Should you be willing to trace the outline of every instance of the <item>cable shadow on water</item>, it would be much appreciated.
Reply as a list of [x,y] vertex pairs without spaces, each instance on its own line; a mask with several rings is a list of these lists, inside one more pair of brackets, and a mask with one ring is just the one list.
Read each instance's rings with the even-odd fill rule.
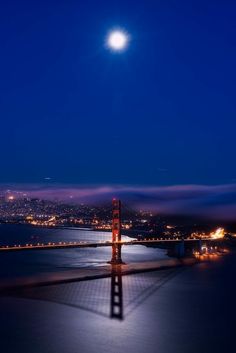
[[5,291],[2,295],[20,298],[46,301],[66,305],[70,307],[81,309],[101,316],[107,318],[122,320],[129,315],[146,300],[180,272],[184,268],[178,268],[155,271],[129,275],[122,275],[121,265],[112,265],[110,277],[90,280],[83,280],[75,281],[59,284],[51,284],[42,286],[26,287],[22,287],[17,289]]

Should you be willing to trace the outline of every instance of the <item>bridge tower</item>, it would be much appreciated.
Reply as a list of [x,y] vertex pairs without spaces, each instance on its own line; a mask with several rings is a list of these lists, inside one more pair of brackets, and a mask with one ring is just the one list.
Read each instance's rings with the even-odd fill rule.
[[121,204],[120,200],[114,199],[112,201],[112,257],[110,263],[113,264],[122,264],[121,253],[121,244],[118,243],[121,241]]

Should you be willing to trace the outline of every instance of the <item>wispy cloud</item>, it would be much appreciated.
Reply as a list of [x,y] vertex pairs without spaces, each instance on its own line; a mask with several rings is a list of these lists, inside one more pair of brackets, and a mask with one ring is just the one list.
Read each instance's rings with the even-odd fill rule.
[[1,185],[0,190],[4,193],[7,189],[24,196],[33,197],[53,200],[57,199],[62,201],[79,203],[96,204],[108,202],[114,197],[118,197],[137,208],[149,209],[158,212],[159,214],[180,215],[195,215],[214,219],[225,220],[234,220],[236,212],[236,184],[216,185],[180,185],[156,187],[122,185],[98,186],[64,185],[51,185],[34,184],[30,185]]

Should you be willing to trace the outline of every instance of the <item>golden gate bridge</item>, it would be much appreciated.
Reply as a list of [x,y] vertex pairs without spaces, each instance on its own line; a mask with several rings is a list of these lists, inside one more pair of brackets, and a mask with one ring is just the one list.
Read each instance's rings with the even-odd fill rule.
[[34,243],[7,245],[0,246],[0,252],[16,252],[21,251],[44,250],[71,249],[80,248],[78,249],[88,248],[111,247],[112,250],[111,259],[108,263],[119,265],[117,264],[122,264],[122,246],[130,246],[139,245],[150,246],[154,245],[157,247],[170,247],[174,248],[174,254],[177,257],[183,257],[185,254],[185,248],[188,243],[192,247],[201,254],[202,248],[206,247],[206,243],[217,243],[222,240],[222,237],[217,238],[211,237],[212,238],[207,237],[195,238],[191,237],[183,238],[164,238],[156,237],[145,239],[122,240],[121,235],[121,201],[113,198],[112,203],[112,236],[110,241],[87,242],[87,241],[62,242]]
[[[157,269],[156,265],[151,267],[146,264],[140,269],[134,268],[123,270],[122,251],[122,246],[133,246],[137,245],[152,246],[164,248],[173,248],[175,257],[184,257],[186,247],[190,247],[195,249],[196,253],[201,254],[203,249],[207,249],[207,246],[212,245],[208,248],[214,248],[222,239],[223,229],[218,229],[214,237],[206,237],[196,238],[192,237],[184,238],[166,238],[154,237],[150,239],[145,239],[122,240],[121,233],[121,201],[113,198],[112,205],[112,236],[110,241],[89,242],[85,241],[64,242],[34,243],[7,245],[0,246],[0,253],[11,252],[41,250],[75,249],[107,247],[111,247],[111,260],[107,262],[111,265],[111,270],[104,274],[103,272],[99,275],[82,276],[82,278],[78,278],[78,274],[70,274],[59,274],[59,279],[55,281],[55,278],[47,280],[47,276],[43,276],[43,280],[31,283],[27,280],[25,284],[16,284],[1,289],[0,292],[5,293],[9,293],[13,292],[14,294],[24,295],[26,289],[30,288],[46,286],[57,283],[67,283],[82,280],[97,278],[111,277],[110,306],[110,317],[121,320],[123,319],[123,302],[122,275]],[[166,266],[160,266],[161,269]]]

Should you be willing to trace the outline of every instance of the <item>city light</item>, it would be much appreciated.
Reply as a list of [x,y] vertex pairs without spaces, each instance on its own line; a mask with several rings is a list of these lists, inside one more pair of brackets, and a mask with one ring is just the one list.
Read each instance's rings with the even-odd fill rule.
[[225,232],[224,228],[218,228],[215,232],[211,232],[210,234],[210,238],[215,239],[219,239],[224,238]]

